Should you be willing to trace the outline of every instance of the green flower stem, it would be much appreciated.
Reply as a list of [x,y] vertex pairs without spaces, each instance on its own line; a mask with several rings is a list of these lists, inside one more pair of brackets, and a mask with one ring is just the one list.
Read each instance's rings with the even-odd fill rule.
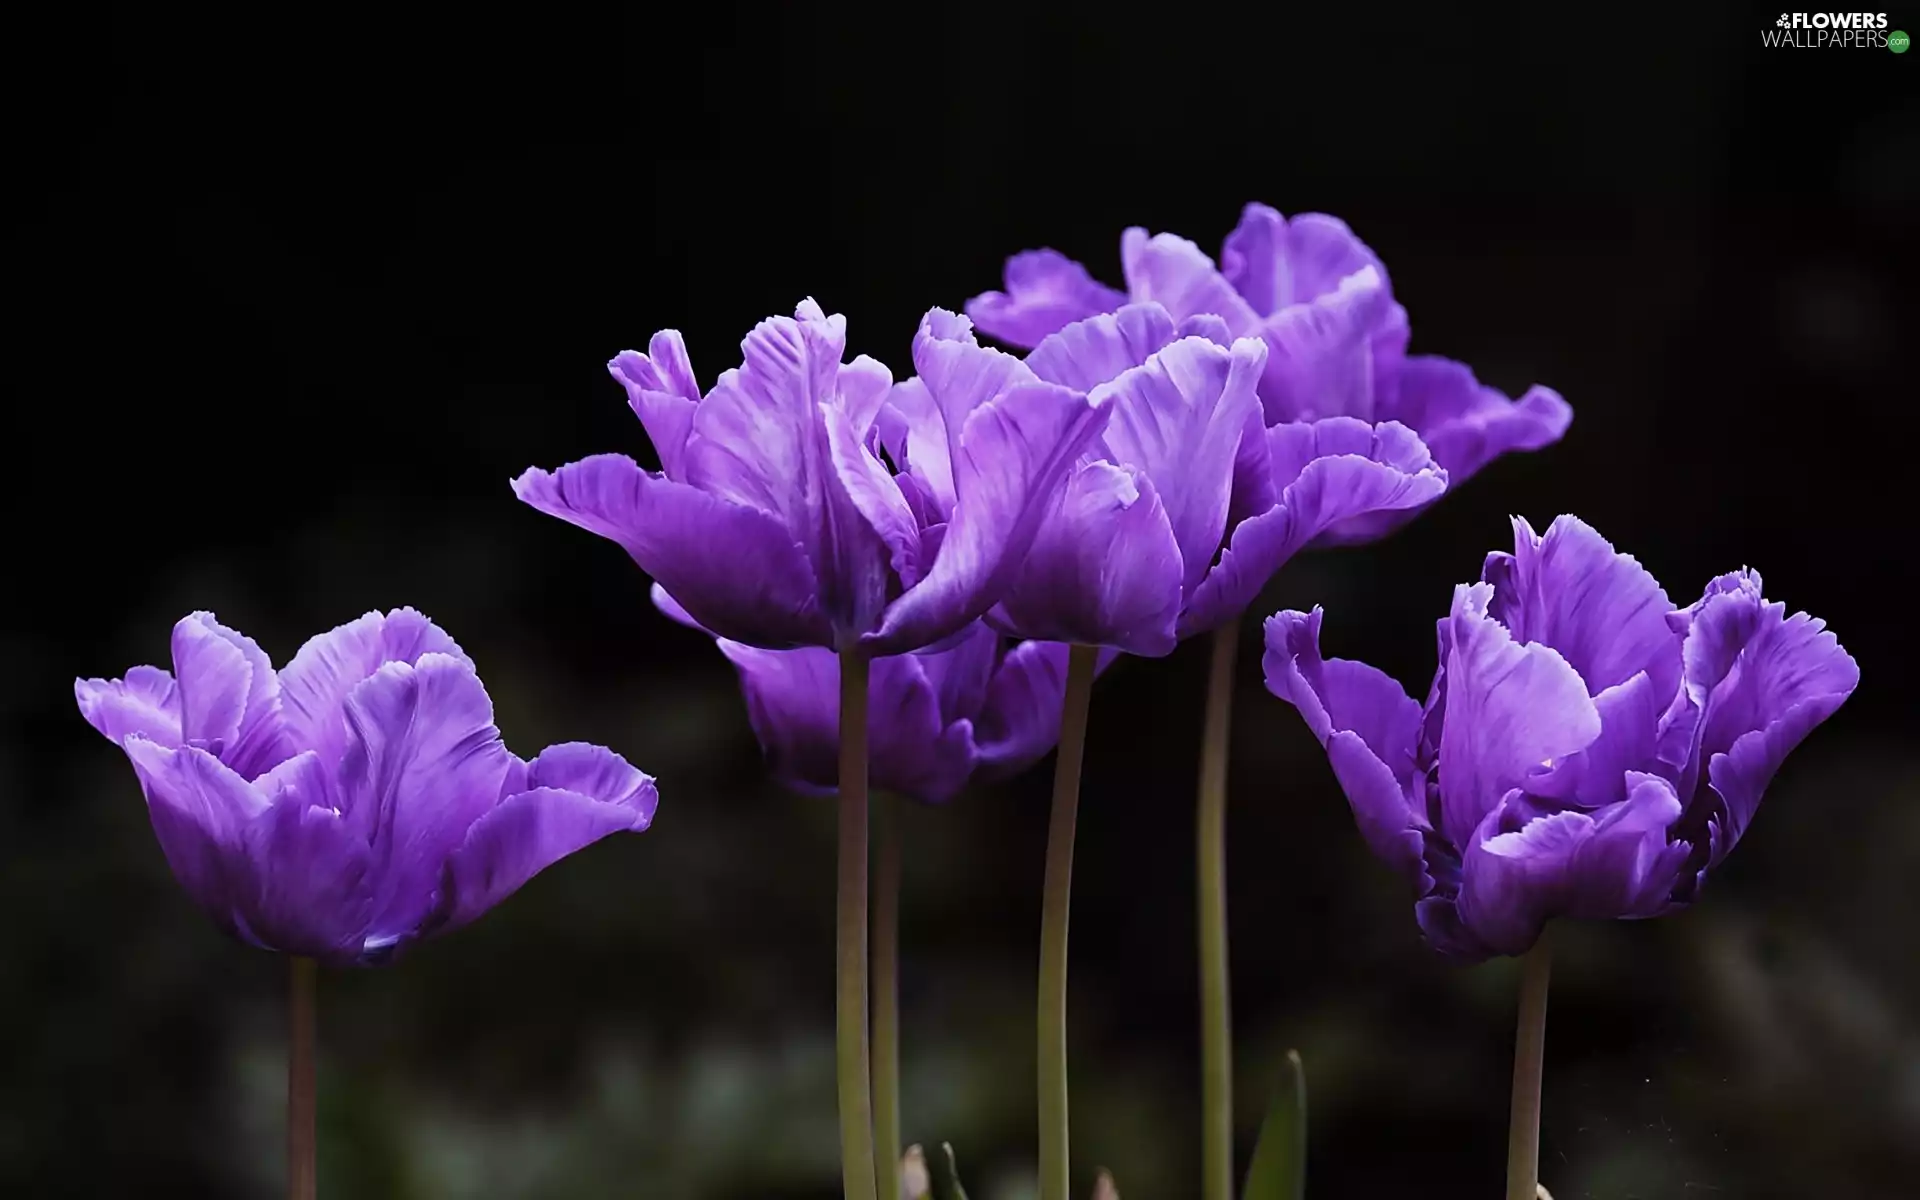
[[898,914],[901,867],[898,797],[882,794],[875,799],[876,840],[872,930],[872,1022],[875,1173],[880,1200],[897,1200],[901,1195],[901,1159],[898,997]]
[[1228,754],[1234,675],[1239,629],[1237,618],[1214,631],[1203,730],[1198,790],[1197,857],[1202,1066],[1202,1200],[1233,1200],[1232,1054],[1225,861],[1225,832]]
[[1068,940],[1072,859],[1086,730],[1098,652],[1095,647],[1076,645],[1071,648],[1059,740],[1044,879],[1038,1010],[1038,1056],[1040,1200],[1069,1200],[1069,1128],[1066,1023]]
[[1548,930],[1543,930],[1539,940],[1523,958],[1509,1131],[1507,1200],[1538,1200],[1538,1140],[1547,1007],[1551,956]]
[[844,1193],[846,1200],[876,1200],[872,1101],[868,1038],[867,918],[868,826],[868,659],[857,651],[843,651],[840,656],[840,754],[838,774],[837,973],[836,1012],[837,1075]]
[[287,1131],[287,1193],[289,1200],[314,1200],[317,1192],[316,1085],[315,1058],[316,1034],[316,963],[311,958],[295,957],[290,960]]

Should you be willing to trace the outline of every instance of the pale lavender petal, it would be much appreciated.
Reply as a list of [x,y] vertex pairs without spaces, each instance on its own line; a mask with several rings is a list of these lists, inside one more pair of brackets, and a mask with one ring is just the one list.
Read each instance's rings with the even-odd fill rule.
[[902,476],[917,483],[921,499],[929,505],[925,519],[928,524],[947,521],[955,502],[952,472],[952,454],[944,417],[926,384],[916,377],[894,385],[876,419],[881,431],[881,443]]
[[1385,279],[1385,268],[1369,248],[1339,218],[1317,213],[1299,214],[1290,221],[1265,204],[1248,203],[1236,228],[1226,238],[1221,259],[1221,273],[1258,314],[1266,316],[1290,305],[1309,303],[1340,288],[1342,281],[1370,266]]
[[685,347],[678,331],[668,330],[654,334],[647,355],[625,350],[608,363],[609,371],[628,393],[629,406],[642,423],[659,456],[664,474],[671,479],[681,478],[684,447],[692,428],[695,409],[701,398]]
[[1210,258],[1191,241],[1166,232],[1149,237],[1144,229],[1130,228],[1122,234],[1122,257],[1130,301],[1160,303],[1177,320],[1200,314],[1218,315],[1236,337],[1258,334],[1261,318],[1218,271]]
[[1146,475],[1100,461],[1089,461],[1078,467],[1057,509],[1043,523],[1017,581],[993,611],[988,622],[1011,635],[1038,640],[1109,646],[1145,657],[1164,656],[1176,647],[1175,625],[1181,606],[1181,551],[1151,480]]
[[1624,800],[1629,772],[1645,772],[1658,764],[1659,721],[1671,698],[1660,693],[1644,671],[1597,694],[1592,700],[1602,728],[1599,737],[1591,744],[1557,762],[1541,766],[1525,782],[1525,790],[1533,796],[1550,798],[1589,809]]
[[513,894],[547,867],[613,833],[644,829],[647,822],[641,810],[651,811],[651,805],[605,803],[584,795],[555,788],[538,788],[509,797],[467,829],[464,841],[448,859],[431,928],[436,933],[465,926]]
[[[620,543],[640,566],[711,630],[737,640],[776,646],[833,643],[833,632],[821,612],[813,568],[792,534],[768,513],[707,495],[690,486],[652,477],[622,455],[597,455],[550,473],[533,468],[514,481],[515,495],[535,508]],[[725,556],[715,555],[715,547],[726,547]]]
[[1115,463],[1140,470],[1153,480],[1183,558],[1182,589],[1188,593],[1199,584],[1221,548],[1239,443],[1259,409],[1255,389],[1267,351],[1258,339],[1239,339],[1229,352],[1202,338],[1189,338],[1171,344],[1093,393],[1095,402],[1111,399],[1112,412],[1103,438]]
[[1481,576],[1496,589],[1488,612],[1520,641],[1545,644],[1558,651],[1596,694],[1644,671],[1649,675],[1653,692],[1664,699],[1674,695],[1680,680],[1680,648],[1666,621],[1672,605],[1661,585],[1633,557],[1617,552],[1595,529],[1574,517],[1560,516],[1539,536],[1524,519],[1514,518],[1515,554],[1489,554]]
[[887,550],[889,564],[903,587],[911,587],[921,579],[926,565],[920,558],[922,543],[918,522],[891,473],[860,440],[846,414],[822,405],[822,418],[828,439],[830,463],[846,496]]
[[119,745],[135,734],[163,746],[172,747],[181,744],[179,699],[171,673],[152,666],[139,666],[129,669],[123,679],[75,679],[75,697],[84,718],[105,737]]
[[1009,259],[1005,269],[1005,292],[992,291],[976,296],[965,305],[966,314],[983,333],[1008,344],[1024,348],[1033,347],[1049,335],[1074,322],[1099,313],[1111,311],[1125,303],[1125,295],[1094,280],[1084,266],[1049,248],[1024,252]]
[[892,373],[885,365],[865,354],[838,368],[836,387],[840,403],[836,407],[843,412],[850,427],[863,439],[887,398],[894,384]]
[[1354,661],[1322,658],[1318,643],[1323,611],[1317,607],[1309,614],[1286,610],[1266,620],[1263,665],[1268,690],[1296,708],[1329,755],[1330,762],[1350,804],[1362,834],[1375,854],[1417,885],[1425,872],[1422,856],[1425,832],[1429,827],[1423,809],[1424,770],[1417,759],[1417,737],[1422,711],[1398,683],[1374,668]]
[[1481,384],[1466,365],[1432,356],[1412,356],[1398,362],[1382,385],[1382,414],[1416,428],[1457,487],[1495,458],[1507,453],[1542,449],[1563,437],[1572,419],[1572,408],[1553,390],[1535,385],[1516,402],[1496,389]]
[[351,622],[309,639],[279,674],[284,720],[291,744],[318,751],[330,769],[338,766],[345,752],[347,733],[344,705],[350,692],[387,662],[414,663],[427,653],[447,655],[469,662],[458,644],[432,621],[414,609],[402,607],[387,613],[369,612]]
[[661,613],[677,623],[710,636],[715,636],[702,625],[689,613],[657,582],[650,586],[650,599]]
[[353,690],[347,697],[348,749],[339,774],[339,806],[354,830],[372,845],[378,875],[374,918],[368,923],[370,943],[404,938],[418,927],[430,911],[442,867],[474,823],[498,802],[514,762],[494,726],[491,701],[470,663],[447,655],[426,653],[413,665],[389,662]]
[[1450,619],[1452,647],[1445,666],[1446,696],[1439,760],[1441,831],[1455,847],[1466,847],[1474,830],[1510,790],[1520,785],[1534,768],[1586,748],[1600,735],[1600,720],[1584,682],[1558,651],[1543,644],[1521,644],[1486,613],[1494,588],[1484,583],[1456,587]]
[[1158,303],[1127,304],[1118,310],[1069,325],[1045,339],[1026,357],[1025,364],[1038,378],[1087,392],[1112,381],[1129,370],[1140,366],[1175,339],[1174,320]]

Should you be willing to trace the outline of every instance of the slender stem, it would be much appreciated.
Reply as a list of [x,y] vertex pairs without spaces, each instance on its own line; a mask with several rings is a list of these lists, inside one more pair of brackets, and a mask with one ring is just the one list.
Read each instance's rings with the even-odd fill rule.
[[840,654],[840,757],[838,771],[837,984],[836,1002],[838,1090],[845,1200],[876,1200],[871,1085],[868,1040],[867,916],[868,826],[868,659],[856,650]]
[[876,852],[872,930],[874,1164],[880,1200],[898,1200],[901,1196],[901,1157],[898,995],[898,913],[901,867],[898,797],[881,794],[875,802]]
[[316,964],[311,958],[295,957],[290,960],[287,1136],[287,1194],[290,1200],[314,1200],[317,1192],[315,1047],[316,1041]]
[[1233,1200],[1232,1056],[1225,859],[1227,771],[1232,695],[1239,627],[1237,618],[1214,632],[1204,720],[1198,789],[1197,856],[1202,1064],[1202,1200]]
[[1507,1200],[1536,1200],[1538,1188],[1538,1137],[1551,950],[1547,930],[1543,930],[1539,940],[1523,958],[1509,1134]]
[[1038,1069],[1040,1172],[1040,1200],[1069,1200],[1069,1129],[1066,1028],[1066,1003],[1071,870],[1085,737],[1098,650],[1092,646],[1071,647],[1060,731],[1044,879],[1038,1017]]

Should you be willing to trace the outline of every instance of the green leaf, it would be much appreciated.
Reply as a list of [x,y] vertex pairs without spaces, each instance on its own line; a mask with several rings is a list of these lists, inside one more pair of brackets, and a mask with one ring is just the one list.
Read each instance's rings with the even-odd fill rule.
[[959,1180],[954,1153],[950,1143],[942,1143],[938,1154],[933,1155],[931,1160],[932,1194],[933,1200],[969,1200]]
[[1306,1091],[1303,1066],[1298,1051],[1288,1050],[1284,1070],[1263,1125],[1243,1191],[1243,1200],[1302,1200],[1305,1183],[1307,1115]]

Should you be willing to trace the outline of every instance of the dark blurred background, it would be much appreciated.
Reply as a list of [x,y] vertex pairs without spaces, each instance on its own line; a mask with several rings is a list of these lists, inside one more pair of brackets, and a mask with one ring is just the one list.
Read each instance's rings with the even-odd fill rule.
[[[752,323],[809,295],[849,317],[852,345],[904,373],[918,315],[995,285],[1006,253],[1050,243],[1118,283],[1117,236],[1134,222],[1217,246],[1246,200],[1343,216],[1386,260],[1422,351],[1462,358],[1498,387],[1556,386],[1578,414],[1563,445],[1500,462],[1390,542],[1294,562],[1257,608],[1327,605],[1329,653],[1369,658],[1422,692],[1449,591],[1510,537],[1505,517],[1578,512],[1649,565],[1683,604],[1714,574],[1750,562],[1777,598],[1826,618],[1864,669],[1856,697],[1787,763],[1756,826],[1692,913],[1659,922],[1571,928],[1561,937],[1549,1034],[1542,1176],[1560,1200],[1708,1200],[1905,1195],[1920,1168],[1920,751],[1914,747],[1912,335],[1920,318],[1920,54],[1758,48],[1773,9],[1298,10],[835,10],[698,4],[627,16],[352,13],[18,17],[10,41],[8,618],[0,632],[0,1196],[272,1196],[280,1183],[284,979],[278,960],[222,941],[172,883],[125,760],[79,719],[69,681],[166,659],[170,623],[207,607],[285,660],[304,638],[374,607],[421,606],[476,657],[512,747],[602,740],[661,778],[654,830],[604,843],[544,876],[480,924],[389,969],[322,978],[324,1194],[352,1198],[826,1197],[838,1194],[831,1045],[832,810],[765,781],[730,670],[707,642],[659,617],[619,548],[517,505],[506,480],[600,450],[652,455],[602,363],[663,327],[681,328],[708,384]],[[1400,882],[1367,856],[1320,751],[1292,711],[1264,693],[1248,633],[1235,716],[1230,871],[1242,1163],[1285,1048],[1302,1049],[1313,1095],[1311,1193],[1319,1198],[1494,1196],[1502,1177],[1514,964],[1450,970],[1422,948]],[[1204,649],[1115,669],[1097,691],[1076,875],[1072,1002],[1075,1177],[1111,1166],[1129,1200],[1180,1200],[1197,1190],[1197,1050],[1191,821]],[[1033,1194],[1032,1012],[1047,767],[906,820],[905,1133],[955,1143],[975,1200]]]

